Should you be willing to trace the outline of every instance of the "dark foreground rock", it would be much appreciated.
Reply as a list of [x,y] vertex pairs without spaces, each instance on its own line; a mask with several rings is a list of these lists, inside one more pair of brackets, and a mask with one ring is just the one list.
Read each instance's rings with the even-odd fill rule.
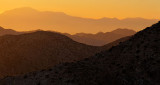
[[110,50],[99,53],[94,56],[93,57],[84,59],[84,60],[73,63],[66,63],[58,65],[50,69],[38,71],[39,72],[33,72],[22,76],[12,77],[8,77],[1,80],[0,83],[3,85],[160,85],[160,22],[139,32],[128,40],[124,42],[117,46],[111,48]]

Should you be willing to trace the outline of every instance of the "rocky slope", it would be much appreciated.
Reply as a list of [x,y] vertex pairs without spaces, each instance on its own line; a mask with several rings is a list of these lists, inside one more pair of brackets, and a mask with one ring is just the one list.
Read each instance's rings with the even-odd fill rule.
[[60,63],[67,62],[71,62],[83,59],[93,55],[98,52],[111,48],[111,47],[116,45],[126,40],[127,39],[121,39],[107,45],[99,47],[97,46],[91,46],[79,43],[59,33],[53,32],[37,31],[35,32],[27,33],[16,35],[5,35],[0,37],[0,77],[10,76],[15,75],[22,74],[38,70],[42,69],[46,69]]
[[30,73],[23,76],[12,77],[8,77],[2,80],[1,79],[1,84],[4,85],[160,85],[160,32],[160,22],[139,32],[128,40],[124,42],[117,46],[111,48],[110,50],[99,53],[92,57],[73,63],[66,63],[58,65],[50,69]]
[[100,48],[79,43],[74,41],[66,36],[62,35],[58,33],[49,32],[41,31],[36,31],[38,32],[29,33],[18,35],[11,35],[1,36],[0,39],[0,77],[11,75],[21,74],[24,73],[33,71],[47,68],[55,65],[62,62],[70,62],[82,59],[95,54],[95,53],[100,51]]

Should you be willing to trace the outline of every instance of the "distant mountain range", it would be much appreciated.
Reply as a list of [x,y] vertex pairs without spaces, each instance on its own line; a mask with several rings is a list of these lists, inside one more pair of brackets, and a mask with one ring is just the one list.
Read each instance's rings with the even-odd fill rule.
[[[8,85],[160,85],[160,32],[160,22],[139,32],[133,36],[128,40],[106,51],[98,53],[94,56],[87,58],[83,60],[71,63],[67,63],[61,64],[49,69],[30,73],[22,76],[12,77],[8,77],[4,79],[0,80],[1,84]],[[80,51],[83,53],[82,51],[86,49],[84,49]]]
[[[64,35],[65,35],[69,37],[75,41],[77,41],[77,42],[89,45],[96,46],[102,46],[117,40],[121,38],[134,35],[136,32],[132,30],[126,29],[116,29],[116,30],[109,32],[105,32],[107,33],[100,32],[96,34],[79,33],[78,33],[74,35],[73,35],[66,33],[60,33]],[[0,27],[0,36],[5,35],[16,35],[20,34],[29,33],[37,31],[38,30],[32,31],[20,32],[10,29],[6,29],[2,27]]]
[[10,29],[5,29],[2,27],[0,27],[0,36],[7,35],[15,35],[23,33],[24,32],[18,32],[14,30]]
[[136,32],[132,30],[126,29],[117,29],[115,30],[114,30],[110,32],[105,32],[107,33],[100,32],[96,34],[92,34],[80,33],[74,34],[76,35],[64,34],[76,41],[82,43],[89,45],[98,46],[102,46],[112,42],[118,39],[128,36],[134,35]]
[[48,30],[53,30],[59,32],[70,33],[70,34],[82,32],[89,33],[96,33],[100,31],[104,32],[108,32],[114,30],[115,30],[118,28],[128,28],[137,31],[141,30],[157,22],[159,20],[153,19],[134,18],[128,18],[120,20],[115,18],[106,18],[96,19],[82,18],[68,15],[64,13],[60,12],[54,12],[46,11],[42,12],[31,8],[25,7],[23,8],[19,8],[7,11],[1,14],[0,15],[0,26],[2,26],[6,28],[13,28],[14,30],[25,31],[35,30],[39,29]]
[[59,33],[55,32],[43,31],[38,31],[26,33],[17,32],[13,30],[5,29],[1,27],[0,29],[0,33],[7,34],[7,35],[0,36],[0,76],[1,78],[7,76],[13,76],[26,73],[43,69],[46,69],[55,65],[66,62],[72,62],[84,59],[94,55],[95,54],[101,51],[106,50],[107,50],[113,46],[118,45],[119,43],[124,41],[128,39],[121,39],[109,44],[110,45],[100,46],[93,46],[87,45],[74,41],[68,37]]

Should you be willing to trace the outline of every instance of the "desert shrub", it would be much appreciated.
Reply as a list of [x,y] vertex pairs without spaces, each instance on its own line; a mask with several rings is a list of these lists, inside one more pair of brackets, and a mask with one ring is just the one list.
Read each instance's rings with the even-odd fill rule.
[[34,73],[31,74],[35,77],[36,75],[35,71]]
[[26,76],[25,74],[23,78],[25,79],[28,78],[27,74]]
[[140,54],[140,50],[136,50],[137,55],[139,52]]
[[137,48],[140,48],[140,44],[139,45],[138,43]]
[[52,69],[47,70],[50,71],[52,71]]
[[49,75],[45,75],[45,78],[49,78]]
[[39,72],[44,72],[46,70],[43,69]]
[[137,59],[141,58],[137,55],[136,58]]
[[160,63],[160,60],[155,61],[158,63]]
[[116,66],[120,66],[120,64],[116,64]]
[[37,85],[41,85],[39,81],[37,84]]

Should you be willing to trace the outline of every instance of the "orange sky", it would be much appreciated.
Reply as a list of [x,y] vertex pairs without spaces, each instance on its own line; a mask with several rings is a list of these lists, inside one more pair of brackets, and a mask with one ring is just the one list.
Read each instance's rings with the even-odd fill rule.
[[43,10],[54,11],[64,12],[70,15],[75,16],[91,18],[98,18],[107,17],[114,18],[112,17],[120,18],[135,17],[139,17],[151,19],[156,18],[157,20],[160,16],[160,0],[0,0],[0,13],[4,12],[4,11],[16,8],[23,7],[31,7],[40,10],[45,11]]

